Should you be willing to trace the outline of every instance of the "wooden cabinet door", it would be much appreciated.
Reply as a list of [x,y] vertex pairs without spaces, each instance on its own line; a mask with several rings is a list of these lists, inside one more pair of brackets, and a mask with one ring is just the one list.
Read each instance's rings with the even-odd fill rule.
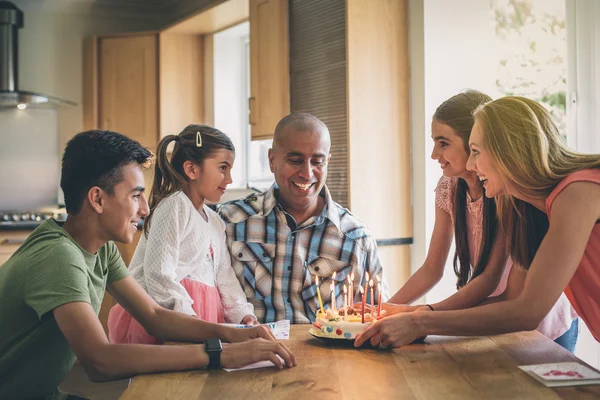
[[249,20],[250,28],[250,53],[251,97],[249,103],[252,140],[272,138],[276,126],[280,119],[289,114],[290,106],[289,77],[288,24],[288,9],[287,0],[250,0]]
[[99,38],[99,81],[98,90],[100,99],[99,104],[99,123],[100,129],[112,130],[123,134],[139,142],[152,150],[156,149],[158,138],[158,103],[157,34],[145,34],[140,35]]

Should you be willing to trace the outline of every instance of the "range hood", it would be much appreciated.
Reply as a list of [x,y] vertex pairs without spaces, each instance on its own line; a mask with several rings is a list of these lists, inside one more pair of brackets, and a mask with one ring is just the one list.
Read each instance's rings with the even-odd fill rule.
[[15,108],[23,109],[29,106],[36,107],[57,107],[61,105],[76,105],[76,103],[70,101],[47,95],[28,91],[22,91],[18,89],[18,29],[22,28],[24,21],[22,11],[9,1],[0,1],[0,108]]

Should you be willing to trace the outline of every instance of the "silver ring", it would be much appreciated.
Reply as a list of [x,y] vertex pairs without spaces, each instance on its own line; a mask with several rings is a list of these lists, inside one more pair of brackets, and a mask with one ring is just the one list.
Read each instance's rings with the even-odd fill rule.
[[380,349],[386,349],[389,347],[387,346],[383,346],[381,341],[378,346]]

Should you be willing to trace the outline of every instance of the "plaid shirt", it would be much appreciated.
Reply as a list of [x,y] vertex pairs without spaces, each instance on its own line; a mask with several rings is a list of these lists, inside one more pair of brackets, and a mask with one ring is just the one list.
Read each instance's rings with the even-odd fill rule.
[[332,275],[336,271],[336,307],[342,307],[344,302],[343,285],[348,283],[348,276],[354,271],[354,300],[360,301],[358,286],[365,284],[365,270],[374,279],[375,295],[377,297],[377,280],[381,279],[383,299],[387,301],[387,287],[383,281],[382,268],[378,255],[375,240],[359,220],[331,199],[328,189],[324,187],[320,195],[325,199],[326,204],[320,214],[295,227],[293,218],[283,210],[277,199],[278,189],[275,183],[268,191],[224,204],[219,209],[219,213],[226,223],[227,244],[232,258],[232,265],[249,302],[253,303],[258,321],[267,322],[288,319],[293,323],[309,323],[315,320],[315,313],[319,307],[314,276],[319,276],[321,296],[326,309],[331,305],[331,291]]

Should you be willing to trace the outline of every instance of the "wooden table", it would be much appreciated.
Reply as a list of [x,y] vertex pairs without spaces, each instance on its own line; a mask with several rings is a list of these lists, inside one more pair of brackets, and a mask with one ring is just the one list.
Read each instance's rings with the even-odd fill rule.
[[137,376],[120,399],[288,399],[293,400],[308,399],[315,400],[338,399],[445,399],[600,399],[600,385],[552,389],[546,388],[518,369],[518,365],[579,360],[575,356],[537,332],[524,332],[491,337],[460,338],[456,337],[428,337],[425,344],[417,344],[394,350],[355,349],[350,347],[332,345],[314,338],[308,334],[309,325],[291,325],[291,339],[286,342],[296,356],[298,366],[291,369],[278,370],[273,368],[232,372],[204,370]]

